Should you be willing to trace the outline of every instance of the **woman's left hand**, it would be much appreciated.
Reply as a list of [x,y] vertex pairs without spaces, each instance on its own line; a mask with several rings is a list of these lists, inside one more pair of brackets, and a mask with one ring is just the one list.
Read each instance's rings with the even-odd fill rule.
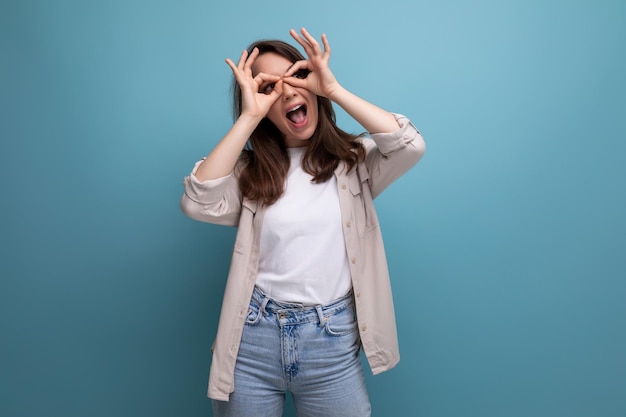
[[[331,98],[332,94],[341,87],[329,67],[329,63],[331,50],[326,35],[322,34],[323,51],[318,42],[303,28],[301,29],[302,37],[293,29],[290,30],[290,34],[304,49],[309,59],[295,62],[284,75],[283,82],[296,87],[305,88],[310,91],[319,96]],[[292,76],[303,69],[310,71],[305,78],[299,78]]]

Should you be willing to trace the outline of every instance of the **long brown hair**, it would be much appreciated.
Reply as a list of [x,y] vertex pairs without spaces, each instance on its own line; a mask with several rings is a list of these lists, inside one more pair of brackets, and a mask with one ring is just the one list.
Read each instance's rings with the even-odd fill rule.
[[[289,167],[290,161],[282,135],[278,128],[266,117],[259,124],[251,135],[241,156],[245,165],[239,176],[239,186],[244,196],[268,205],[277,201],[284,191],[285,180]],[[318,96],[318,124],[304,154],[302,165],[304,171],[312,175],[314,183],[323,183],[331,178],[340,161],[347,163],[348,171],[354,168],[356,164],[364,159],[365,151],[361,143],[356,139],[361,135],[355,135],[345,132],[336,125],[336,117],[331,101],[327,98]],[[252,52],[255,47],[259,49],[259,55],[269,52],[278,54],[293,62],[306,59],[294,46],[279,40],[261,40],[249,45],[248,53]],[[240,116],[242,109],[241,89],[233,78],[233,113],[235,120]]]

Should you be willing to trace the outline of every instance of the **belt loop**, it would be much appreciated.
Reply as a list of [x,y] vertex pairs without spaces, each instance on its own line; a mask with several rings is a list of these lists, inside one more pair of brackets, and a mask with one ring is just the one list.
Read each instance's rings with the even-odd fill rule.
[[260,306],[259,312],[265,316],[269,315],[268,314],[266,310],[266,307],[269,301],[269,298],[266,296],[264,296],[264,298]]
[[315,308],[319,317],[320,327],[322,327],[324,326],[327,319],[324,315],[322,310],[322,306],[320,305],[316,305]]

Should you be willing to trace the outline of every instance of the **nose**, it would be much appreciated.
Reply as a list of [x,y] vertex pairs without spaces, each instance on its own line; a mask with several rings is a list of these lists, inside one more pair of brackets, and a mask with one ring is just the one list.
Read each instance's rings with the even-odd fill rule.
[[292,86],[286,83],[283,83],[282,94],[284,100],[287,100],[296,95],[297,93],[296,89]]

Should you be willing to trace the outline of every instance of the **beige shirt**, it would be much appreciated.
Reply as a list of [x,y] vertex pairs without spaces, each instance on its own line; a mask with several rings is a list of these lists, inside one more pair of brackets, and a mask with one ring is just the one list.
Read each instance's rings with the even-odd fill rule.
[[[392,368],[400,361],[390,280],[380,227],[372,200],[394,181],[420,160],[426,148],[421,134],[405,116],[395,115],[401,128],[393,133],[371,134],[371,140],[363,139],[366,155],[365,161],[349,172],[341,162],[335,171],[339,192],[339,198],[345,245],[348,256],[361,342],[372,372],[377,374]],[[199,182],[194,175],[198,162],[191,175],[184,179],[185,191],[181,200],[181,207],[184,213],[195,220],[223,225],[238,226],[237,233],[214,346],[209,380],[208,397],[228,402],[230,392],[234,392],[234,370],[240,342],[252,292],[254,288],[259,260],[259,241],[265,206],[242,196],[235,172],[223,178]]]

